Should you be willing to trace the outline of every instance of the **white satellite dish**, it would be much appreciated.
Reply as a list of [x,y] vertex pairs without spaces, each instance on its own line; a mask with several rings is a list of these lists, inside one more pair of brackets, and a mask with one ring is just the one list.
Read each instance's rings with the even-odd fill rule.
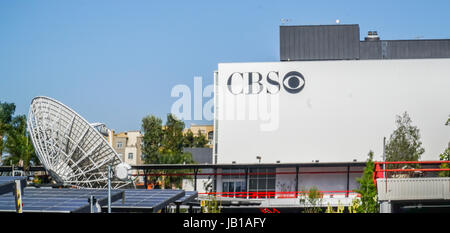
[[[91,125],[82,117],[73,110],[61,103],[48,97],[39,96],[33,99],[29,110],[27,123],[29,132],[38,158],[45,168],[56,181],[81,188],[106,188],[108,185],[108,165],[115,166],[122,163],[121,159],[115,151],[108,143],[99,130],[105,132],[107,127],[102,124],[98,124]],[[111,188],[120,188],[130,184],[130,181],[126,182],[116,180],[111,183]]]
[[119,180],[126,181],[130,180],[132,176],[131,171],[131,167],[129,164],[125,163],[119,163],[115,168],[115,175]]

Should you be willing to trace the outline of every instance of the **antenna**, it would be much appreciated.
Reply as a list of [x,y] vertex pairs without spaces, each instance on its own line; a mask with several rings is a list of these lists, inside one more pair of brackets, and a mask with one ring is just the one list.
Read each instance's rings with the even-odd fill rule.
[[[38,96],[33,99],[29,111],[27,124],[32,141],[37,155],[40,161],[51,176],[57,182],[74,186],[78,188],[107,188],[108,184],[108,166],[115,166],[123,162],[122,160],[106,139],[107,127],[102,123],[97,123],[91,124],[72,109],[58,101],[48,97],[42,96]],[[131,181],[124,182],[115,180],[111,184],[112,188],[120,188],[129,185]]]
[[289,19],[281,18],[281,24],[284,25],[289,22],[293,20]]

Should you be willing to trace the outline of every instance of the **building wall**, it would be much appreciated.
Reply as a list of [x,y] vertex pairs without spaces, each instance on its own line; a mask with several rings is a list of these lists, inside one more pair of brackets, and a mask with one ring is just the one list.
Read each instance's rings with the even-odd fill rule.
[[380,59],[411,59],[434,58],[450,58],[450,39],[389,40],[382,40],[377,36],[369,35],[365,39],[360,41],[360,34],[359,25],[355,24],[351,25],[345,25],[338,24],[334,25],[313,25],[291,26],[280,26],[280,61],[333,60]]
[[[114,132],[112,141],[114,150],[120,155],[123,161],[131,165],[139,165],[143,163],[142,158],[142,139],[143,135],[138,131],[130,131],[126,132],[122,132],[115,134]],[[131,159],[128,157],[131,152],[133,155]]]
[[[296,176],[295,174],[280,174],[276,176],[276,192],[291,192],[295,191],[296,186],[295,182]],[[282,172],[294,172],[297,170],[294,168],[277,168],[276,171],[277,173]],[[280,195],[280,197],[287,196],[292,196],[290,195]]]
[[198,136],[198,135],[199,130],[201,134],[205,136],[208,141],[208,147],[211,148],[212,148],[213,142],[213,136],[214,126],[212,125],[199,125],[191,124],[190,128],[188,128],[184,129],[183,133],[185,133],[189,130],[191,130],[194,136]]
[[[142,139],[143,135],[138,131],[129,131],[127,132],[113,133],[112,144],[113,149],[116,151],[121,158],[123,162],[132,165],[140,165],[144,163],[142,159]],[[141,177],[136,181],[143,182],[143,177]],[[133,174],[137,174],[137,170],[133,170]],[[132,153],[132,158],[128,158],[130,153]]]
[[[333,192],[325,192],[324,197],[328,198],[332,195],[338,198],[344,198],[346,193],[343,191],[352,191],[358,189],[359,185],[356,179],[362,176],[362,174],[364,167],[351,167],[343,166],[341,167],[303,167],[299,168],[298,183],[298,191],[308,191],[309,189],[314,187],[321,191],[335,191]],[[277,192],[276,198],[292,198],[294,193],[280,193],[283,192],[292,192],[296,191],[296,167],[287,167],[285,168],[275,168],[276,173],[295,173],[293,174],[275,174],[275,188],[273,191]],[[242,181],[249,183],[251,178],[250,174],[246,182],[245,176],[235,176],[217,175],[217,192],[226,192],[230,190],[223,190],[223,183],[231,181],[237,182]],[[218,169],[218,173],[228,173],[222,169]],[[349,171],[348,177],[349,185],[347,190],[347,171]],[[250,184],[247,184],[247,191],[252,192],[249,188]],[[237,172],[244,172],[244,170],[240,171],[234,171]]]
[[[415,59],[413,60],[363,60],[341,61],[266,62],[262,63],[231,63],[219,64],[216,101],[218,132],[217,151],[218,163],[252,163],[257,161],[255,156],[260,156],[263,163],[274,163],[279,160],[283,163],[290,162],[338,162],[365,161],[369,150],[374,150],[376,160],[382,160],[383,137],[388,137],[396,128],[395,121],[397,116],[407,111],[412,119],[412,124],[419,128],[425,152],[420,159],[427,160],[436,160],[443,149],[447,147],[450,132],[444,124],[448,116],[448,109],[441,106],[450,106],[450,93],[447,89],[450,85],[450,59]],[[300,72],[304,79],[304,88],[298,93],[287,92],[282,79],[291,71]],[[276,92],[277,86],[269,84],[266,77],[270,73],[270,78],[278,81],[279,85],[275,95],[266,92]],[[252,94],[247,84],[251,72],[253,76]],[[233,94],[228,88],[228,81],[233,74]],[[258,73],[262,75],[262,80],[257,82]],[[264,90],[258,94],[260,84]],[[293,76],[288,76],[286,82]],[[278,76],[273,74],[278,71]]]

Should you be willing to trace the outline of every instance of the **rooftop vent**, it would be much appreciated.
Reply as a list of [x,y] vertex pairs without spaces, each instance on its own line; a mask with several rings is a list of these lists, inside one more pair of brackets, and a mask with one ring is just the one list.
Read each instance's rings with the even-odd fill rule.
[[378,35],[377,31],[370,31],[369,30],[368,35],[369,36],[365,37],[365,41],[379,41],[380,39]]

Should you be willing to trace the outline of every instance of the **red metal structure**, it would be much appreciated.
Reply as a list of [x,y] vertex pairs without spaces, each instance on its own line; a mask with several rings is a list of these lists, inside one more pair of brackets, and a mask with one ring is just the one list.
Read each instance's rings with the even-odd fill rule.
[[424,165],[438,165],[448,163],[450,163],[450,161],[394,161],[390,162],[375,162],[375,170],[373,174],[373,177],[375,185],[377,185],[376,180],[378,178],[388,178],[390,174],[395,173],[401,173],[422,172],[431,172],[450,171],[450,168],[415,168],[393,169],[383,169],[379,166],[381,165],[400,164],[409,165],[413,164]]

